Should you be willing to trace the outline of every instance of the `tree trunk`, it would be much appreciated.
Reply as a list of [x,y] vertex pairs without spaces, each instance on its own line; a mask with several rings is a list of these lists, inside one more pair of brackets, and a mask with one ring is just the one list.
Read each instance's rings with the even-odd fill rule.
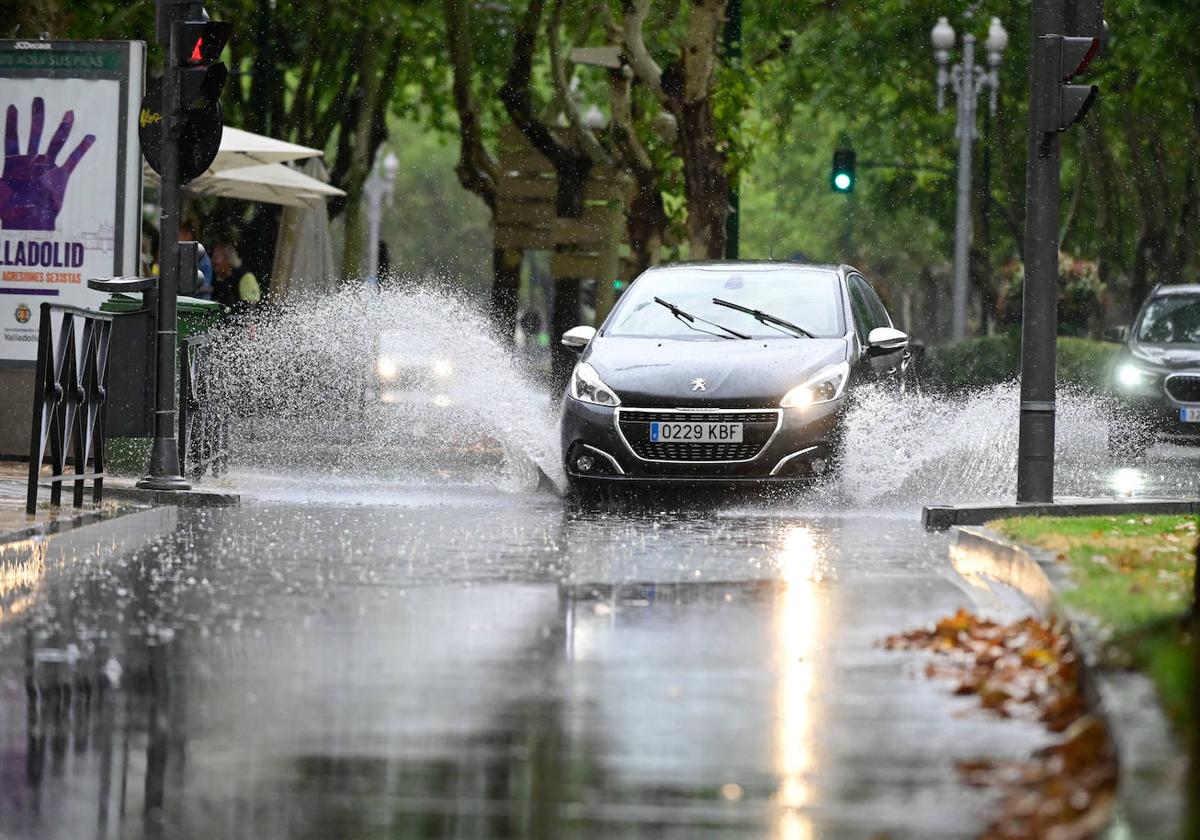
[[577,359],[576,355],[561,344],[561,335],[579,324],[579,292],[580,283],[577,279],[563,278],[554,278],[554,300],[550,319],[551,369],[552,387],[561,388],[566,386]]
[[724,159],[717,147],[717,140],[710,99],[706,98],[682,105],[678,116],[680,123],[679,140],[681,144],[688,212],[687,227],[692,259],[722,259],[725,254],[727,229],[729,182]]
[[363,51],[359,77],[359,106],[354,117],[354,132],[349,161],[342,187],[346,192],[344,224],[343,279],[346,283],[360,278],[363,268],[364,246],[363,213],[362,200],[363,188],[370,172],[373,150],[371,146],[373,124],[379,85],[377,67],[378,50],[369,48]]
[[520,271],[523,253],[519,250],[495,247],[493,251],[493,265],[494,275],[491,300],[491,315],[497,330],[503,340],[510,343],[514,340],[519,304],[520,282]]
[[1135,310],[1148,295],[1151,288],[1152,278],[1158,276],[1161,269],[1163,249],[1165,245],[1165,234],[1160,227],[1142,228],[1136,247],[1134,267],[1132,275],[1130,292],[1132,305]]

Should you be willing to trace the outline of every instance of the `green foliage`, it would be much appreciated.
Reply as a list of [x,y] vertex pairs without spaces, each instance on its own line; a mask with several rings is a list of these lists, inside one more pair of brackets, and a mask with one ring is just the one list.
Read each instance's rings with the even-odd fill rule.
[[400,161],[392,203],[385,215],[380,239],[388,244],[393,272],[421,277],[431,273],[483,289],[490,285],[492,248],[490,218],[486,207],[473,196],[459,188],[453,169],[459,152],[448,137],[435,135],[412,121],[393,119],[390,124],[390,144]]
[[1192,656],[1188,645],[1194,644],[1180,619],[1192,598],[1197,522],[1192,516],[1119,516],[1068,518],[1013,518],[988,524],[1011,539],[1052,551],[1069,564],[1074,586],[1062,593],[1065,604],[1095,616],[1111,637],[1105,652],[1109,665],[1142,669],[1155,682],[1165,708],[1184,734],[1193,733],[1196,722],[1191,679]]
[[[1110,302],[1110,295],[1099,273],[1097,262],[1077,259],[1064,252],[1059,253],[1058,303],[1059,333],[1098,333]],[[1000,323],[1015,324],[1020,321],[1025,273],[1024,263],[1012,262],[1000,271],[1004,281],[1001,286],[998,303]]]
[[[1020,355],[1020,335],[1015,331],[992,336],[982,337],[928,349],[922,368],[922,382],[933,389],[952,390],[984,387],[1016,379],[1019,373]],[[1116,345],[1092,340],[1060,336],[1057,341],[1057,377],[1060,382],[1098,390],[1105,388],[1118,349]]]

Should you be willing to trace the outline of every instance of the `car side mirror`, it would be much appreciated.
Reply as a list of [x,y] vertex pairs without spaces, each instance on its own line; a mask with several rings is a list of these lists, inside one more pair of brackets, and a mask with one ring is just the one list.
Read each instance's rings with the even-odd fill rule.
[[1124,344],[1128,339],[1128,326],[1117,326],[1106,329],[1103,333],[1103,339],[1108,342]]
[[581,354],[595,336],[597,331],[594,327],[582,325],[573,328],[565,332],[561,339],[561,344],[577,354]]
[[871,330],[868,336],[867,347],[867,355],[872,356],[879,356],[894,353],[905,349],[909,342],[909,337],[905,332],[889,327],[879,327]]

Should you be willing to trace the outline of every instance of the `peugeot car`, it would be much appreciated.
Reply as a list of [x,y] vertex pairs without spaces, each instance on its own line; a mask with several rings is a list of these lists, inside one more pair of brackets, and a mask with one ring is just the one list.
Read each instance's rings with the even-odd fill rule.
[[618,483],[712,483],[805,481],[829,470],[839,455],[842,416],[858,383],[885,380],[903,386],[908,365],[908,335],[894,327],[885,306],[862,274],[848,266],[820,266],[775,262],[718,262],[654,266],[634,281],[599,329],[577,326],[562,336],[562,344],[580,354],[562,402],[561,438],[566,473],[575,489]]
[[1200,442],[1200,284],[1157,287],[1145,301],[1131,329],[1118,327],[1106,333],[1106,338],[1125,344],[1113,369],[1113,390],[1116,396],[1114,422],[1110,424],[1109,447],[1117,454],[1138,456],[1159,437],[1174,442]]

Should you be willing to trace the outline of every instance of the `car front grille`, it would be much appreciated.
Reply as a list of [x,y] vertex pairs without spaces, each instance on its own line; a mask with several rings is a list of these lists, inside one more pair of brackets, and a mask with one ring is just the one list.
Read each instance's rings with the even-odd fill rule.
[[1179,402],[1188,403],[1200,403],[1200,374],[1175,374],[1168,377],[1165,384],[1167,392],[1171,398]]
[[[754,411],[672,412],[649,409],[622,409],[619,413],[619,428],[628,445],[638,457],[646,460],[683,463],[748,461],[757,457],[775,432],[780,420],[779,411]],[[742,443],[716,443],[652,442],[648,439],[650,422],[739,422],[744,424]]]

